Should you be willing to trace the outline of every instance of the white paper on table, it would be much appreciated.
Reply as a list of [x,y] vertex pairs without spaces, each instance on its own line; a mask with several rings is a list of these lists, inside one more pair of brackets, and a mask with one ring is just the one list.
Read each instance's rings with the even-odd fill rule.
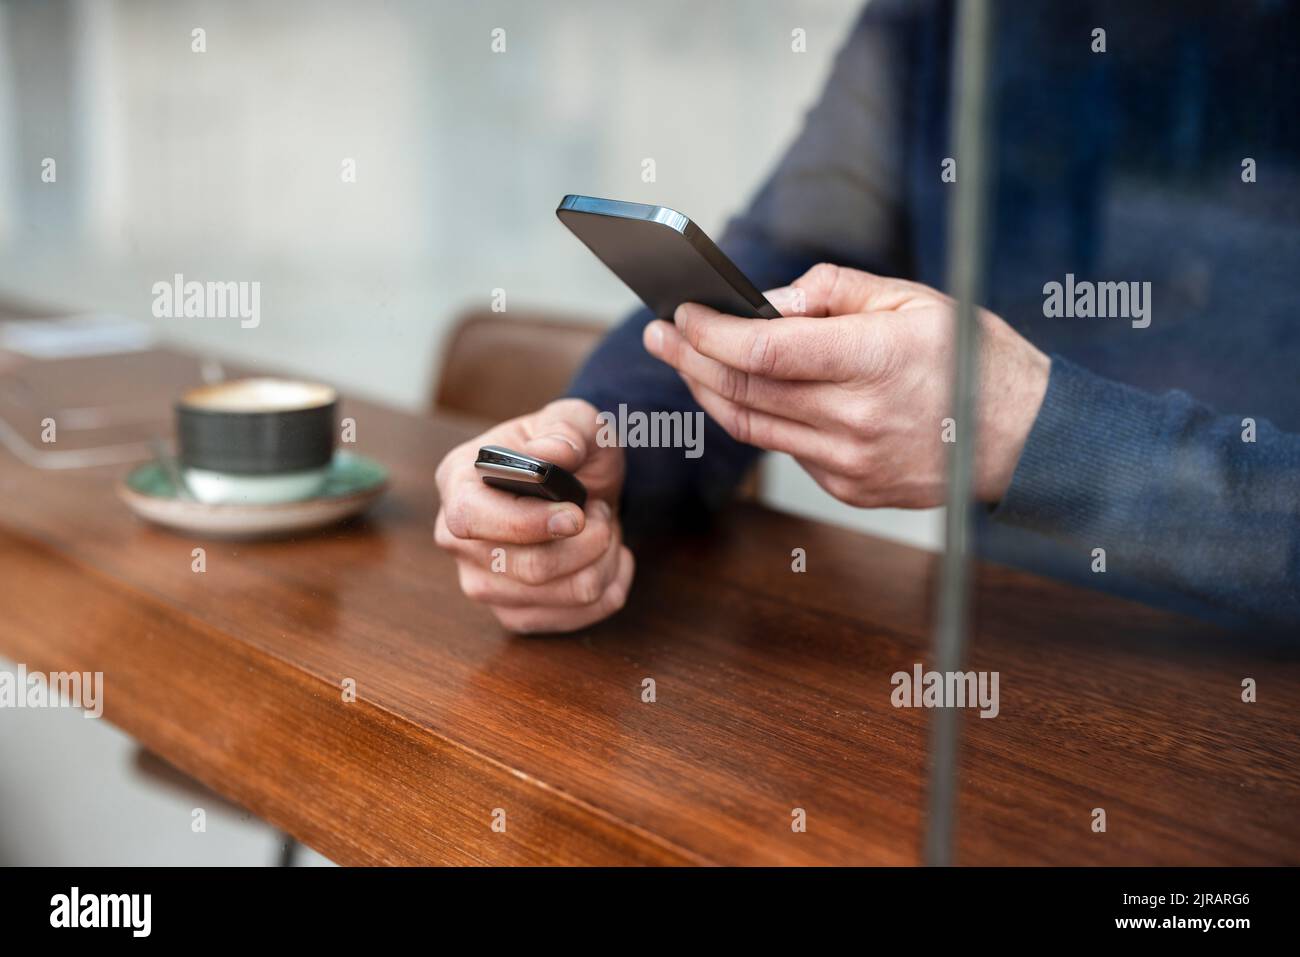
[[39,359],[53,359],[92,356],[141,351],[149,348],[156,342],[152,330],[143,322],[112,314],[88,314],[36,320],[21,320],[0,322],[0,349]]

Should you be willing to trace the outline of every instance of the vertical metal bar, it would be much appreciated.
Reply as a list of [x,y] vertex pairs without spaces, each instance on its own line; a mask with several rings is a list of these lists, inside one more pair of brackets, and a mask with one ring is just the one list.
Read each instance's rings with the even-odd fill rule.
[[[952,135],[957,163],[956,196],[949,215],[947,243],[949,293],[958,301],[955,314],[956,338],[952,402],[955,436],[949,455],[945,548],[941,560],[934,641],[935,669],[942,673],[961,670],[969,628],[971,506],[975,445],[978,333],[975,311],[985,265],[984,246],[987,209],[986,170],[987,71],[989,56],[990,13],[988,0],[957,0],[956,60],[952,96]],[[924,859],[928,865],[946,866],[953,863],[960,713],[953,707],[936,709],[931,726],[931,763]]]

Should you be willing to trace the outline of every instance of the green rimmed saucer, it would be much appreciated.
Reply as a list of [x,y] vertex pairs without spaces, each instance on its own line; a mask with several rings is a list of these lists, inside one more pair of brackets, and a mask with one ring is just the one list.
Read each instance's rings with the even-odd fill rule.
[[385,491],[388,481],[388,471],[373,459],[347,452],[336,452],[321,492],[310,499],[268,504],[209,504],[182,497],[165,465],[156,461],[138,466],[117,485],[118,494],[137,516],[171,529],[196,534],[229,537],[266,537],[306,531],[326,526],[362,512]]

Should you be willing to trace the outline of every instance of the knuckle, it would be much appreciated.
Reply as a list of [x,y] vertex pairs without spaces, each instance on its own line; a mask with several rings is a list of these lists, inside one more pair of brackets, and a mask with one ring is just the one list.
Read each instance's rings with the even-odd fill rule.
[[832,475],[827,478],[827,491],[838,500],[848,505],[861,507],[861,495],[858,485],[847,477],[840,475]]
[[719,383],[719,394],[730,401],[741,402],[741,394],[744,390],[744,373],[729,366],[722,365]]
[[836,289],[839,283],[845,275],[845,271],[837,265],[823,262],[818,264],[815,268],[815,285],[821,290],[823,295],[828,302],[833,301]]
[[437,466],[434,476],[435,480],[435,484],[439,489],[443,486],[454,452],[451,452],[444,456]]
[[853,458],[850,470],[848,474],[860,479],[869,479],[873,475],[876,465],[875,457],[865,450],[859,450]]
[[702,323],[690,322],[684,326],[674,323],[685,342],[696,352],[708,355],[708,343],[710,339],[707,329]]
[[730,423],[728,430],[729,434],[739,442],[746,444],[750,443],[752,424],[751,415],[747,409],[741,406],[733,406],[731,415],[729,419]]
[[510,512],[506,517],[506,527],[510,535],[517,541],[542,541],[547,537],[545,516],[530,514],[519,508],[512,508]]
[[857,402],[846,405],[843,410],[843,424],[856,436],[869,437],[875,434],[879,427],[879,420],[877,411],[871,402]]
[[[609,594],[608,601],[609,607],[608,614],[614,614],[625,606],[630,593],[631,577],[624,581],[622,577],[616,577],[608,589]],[[625,558],[630,560],[630,554],[626,556],[620,555],[621,561]]]
[[525,634],[532,630],[530,626],[530,616],[515,609],[499,607],[493,607],[491,611],[500,625],[509,632],[520,634]]
[[461,444],[453,448],[443,457],[435,471],[435,483],[440,489],[458,462],[462,460],[469,454],[471,442]]
[[593,549],[597,554],[603,555],[610,548],[615,532],[613,520],[603,520],[590,523],[584,532],[588,532],[594,538]]
[[834,473],[838,476],[857,477],[862,475],[868,466],[869,458],[861,446],[853,443],[838,444],[832,455],[831,463]]
[[440,510],[435,522],[434,529],[434,540],[436,545],[445,550],[449,550],[453,547],[455,539],[448,529],[445,514],[445,510]]
[[482,602],[488,598],[489,590],[489,583],[478,571],[466,562],[461,562],[459,573],[459,583],[462,591],[471,601]]
[[806,275],[809,281],[819,285],[831,285],[839,276],[839,266],[826,262],[820,262],[813,266]]
[[601,597],[604,587],[599,568],[595,566],[591,566],[574,575],[571,580],[571,593],[575,602],[581,605],[591,605]]
[[747,352],[748,360],[748,368],[757,374],[769,377],[774,371],[776,364],[776,356],[771,334],[767,327],[755,328],[750,334],[750,339]]
[[473,525],[471,506],[458,495],[453,493],[444,504],[444,522],[451,535],[459,539],[470,538]]
[[514,575],[519,580],[527,584],[543,584],[548,578],[548,561],[543,551],[535,548],[528,548],[517,551],[513,567]]

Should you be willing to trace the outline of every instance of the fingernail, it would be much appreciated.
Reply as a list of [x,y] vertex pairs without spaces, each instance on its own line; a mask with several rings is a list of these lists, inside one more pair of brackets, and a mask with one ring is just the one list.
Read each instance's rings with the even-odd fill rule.
[[577,519],[571,509],[563,508],[556,511],[549,517],[547,525],[548,531],[553,537],[565,537],[575,535],[578,531],[578,524]]
[[594,509],[601,518],[608,520],[612,517],[612,509],[608,502],[602,499],[598,499],[595,504]]
[[674,313],[674,322],[680,326],[686,321],[687,311],[686,303],[678,306]]
[[649,325],[647,335],[647,346],[650,351],[656,354],[662,352],[664,337],[663,329],[660,323],[656,320]]
[[789,286],[780,287],[764,292],[764,297],[775,307],[779,310],[783,310],[792,305],[796,288]]

